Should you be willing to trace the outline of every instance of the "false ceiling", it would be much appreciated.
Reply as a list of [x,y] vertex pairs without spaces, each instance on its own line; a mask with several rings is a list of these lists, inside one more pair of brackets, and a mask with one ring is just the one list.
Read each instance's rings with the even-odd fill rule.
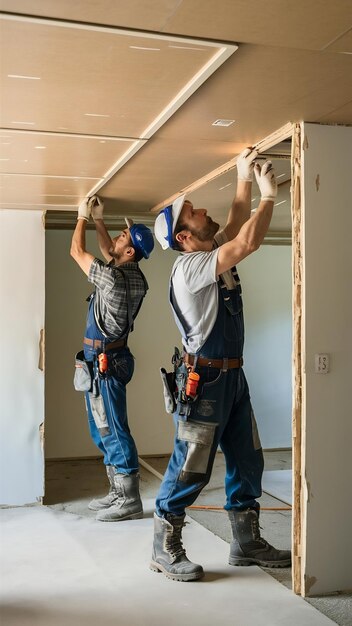
[[[270,5],[254,0],[114,0],[2,0],[1,39],[1,130],[0,135],[1,207],[9,209],[35,208],[69,215],[84,196],[96,192],[104,199],[107,213],[112,220],[124,214],[153,221],[152,209],[231,159],[247,145],[253,145],[288,122],[303,120],[310,122],[352,124],[352,6],[350,0],[327,3],[323,0],[301,3],[291,0],[271,0]],[[192,201],[209,209],[221,222],[231,202],[235,183],[235,171],[230,171],[192,192]],[[271,229],[280,232],[289,227],[289,158],[274,159],[280,185],[280,196]],[[212,125],[217,119],[234,120],[230,126]]]

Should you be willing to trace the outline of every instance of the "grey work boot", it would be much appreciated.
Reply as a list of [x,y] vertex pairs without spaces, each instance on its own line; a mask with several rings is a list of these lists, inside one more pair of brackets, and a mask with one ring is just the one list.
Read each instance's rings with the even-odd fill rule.
[[152,557],[150,565],[150,569],[157,572],[163,572],[165,576],[173,580],[182,581],[188,581],[197,580],[203,577],[204,573],[203,569],[200,565],[192,563],[187,557],[182,544],[181,536],[185,515],[179,516],[167,514],[167,518],[161,518],[154,513],[154,539]]
[[131,519],[139,519],[143,517],[143,509],[139,491],[139,473],[129,474],[118,473],[113,466],[113,482],[115,491],[113,500],[110,507],[101,510],[96,514],[96,519],[100,521],[109,522],[121,521]]
[[97,511],[108,508],[112,505],[115,498],[117,494],[114,483],[114,469],[111,465],[107,465],[106,470],[110,485],[110,489],[109,493],[105,496],[101,498],[94,499],[88,504],[88,508],[91,510]]
[[233,539],[230,546],[229,565],[244,566],[255,564],[264,567],[289,567],[291,564],[291,552],[288,550],[279,550],[270,545],[265,539],[261,538],[259,527],[259,516],[257,511],[253,509],[249,509],[242,511],[236,511],[232,510],[228,511],[232,529]]

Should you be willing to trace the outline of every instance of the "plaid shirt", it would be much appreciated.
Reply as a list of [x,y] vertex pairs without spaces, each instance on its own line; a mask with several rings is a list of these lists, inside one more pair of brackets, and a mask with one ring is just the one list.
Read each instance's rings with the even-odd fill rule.
[[[115,340],[124,337],[128,330],[128,307],[125,280],[123,275],[118,266],[111,264],[106,264],[95,257],[91,265],[88,277],[88,281],[94,284],[96,288],[95,292],[94,311],[96,321],[104,335],[111,339]],[[132,305],[132,317],[135,317],[142,299],[145,295],[148,286],[144,276],[136,262],[129,262],[121,265],[121,269],[126,273],[129,284],[131,301]]]

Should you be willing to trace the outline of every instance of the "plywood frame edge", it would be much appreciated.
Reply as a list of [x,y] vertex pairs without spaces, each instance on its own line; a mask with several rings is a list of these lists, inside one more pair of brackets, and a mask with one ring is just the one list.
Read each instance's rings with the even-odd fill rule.
[[302,562],[301,558],[302,540],[302,489],[301,470],[302,448],[302,275],[303,259],[301,229],[302,223],[301,214],[302,210],[301,197],[301,147],[302,129],[300,124],[295,124],[292,139],[291,184],[292,243],[292,301],[293,309],[292,313],[293,321],[293,376],[292,421],[293,478],[292,549],[292,587],[295,594],[302,594]]
[[[176,192],[150,209],[151,213],[157,213],[163,208],[173,203],[179,196],[188,194],[192,192],[220,176],[236,167],[238,155],[217,168],[185,187]],[[288,138],[292,136],[294,125],[290,122],[254,145],[258,150],[261,155],[272,147]],[[278,158],[286,157],[288,155],[277,155],[279,154],[271,156]]]

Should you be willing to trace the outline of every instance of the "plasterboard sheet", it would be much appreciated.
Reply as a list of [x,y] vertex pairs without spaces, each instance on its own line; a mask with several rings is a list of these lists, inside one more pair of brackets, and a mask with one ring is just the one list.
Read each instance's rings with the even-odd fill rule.
[[180,3],[179,7],[167,25],[168,32],[182,32],[189,35],[234,41],[261,44],[270,42],[274,46],[290,47],[311,50],[319,50],[340,35],[346,32],[347,28],[351,26],[351,4],[349,0],[341,0],[337,3],[329,4],[329,19],[326,19],[327,3],[323,0],[312,0],[308,2],[298,3],[293,0],[286,0],[283,8],[282,0],[273,0],[264,8],[255,0],[224,0],[220,3],[216,0],[188,0]]
[[209,626],[215,623],[233,623],[249,626],[256,622],[262,626],[327,626],[334,623],[257,567],[237,568],[227,565],[229,545],[189,518],[183,534],[190,558],[204,566],[206,575],[203,581],[183,583],[168,580],[162,575],[149,570],[154,522],[150,516],[142,520],[107,524],[46,508],[1,511],[4,522],[4,544],[2,564],[2,583],[3,618],[11,620],[11,626],[29,626],[35,618],[35,626],[92,626],[98,622],[102,626],[132,626],[163,625],[178,626],[182,623],[203,626]]
[[76,208],[81,198],[86,196],[93,185],[97,183],[100,179],[96,178],[74,177],[67,177],[18,175],[12,175],[6,174],[0,176],[0,207],[5,208],[39,208],[44,205],[65,207]]
[[2,0],[1,5],[2,10],[26,14],[81,21],[84,15],[84,21],[99,24],[106,24],[137,28],[137,29],[162,31],[168,20],[180,3],[180,0],[128,0],[128,2],[117,2],[109,0],[68,0],[26,0]]
[[1,168],[3,173],[16,172],[23,174],[35,174],[39,173],[43,176],[54,176],[87,177],[101,178],[115,160],[116,161],[135,143],[133,139],[129,140],[122,138],[117,140],[106,137],[84,137],[78,135],[74,136],[61,134],[0,130],[1,142]]
[[[59,130],[63,127],[68,132],[99,134],[136,138],[143,137],[147,128],[184,86],[216,53],[221,46],[189,42],[187,48],[171,38],[164,37],[155,39],[150,36],[94,27],[83,27],[73,24],[57,24],[43,20],[38,22],[6,19],[4,15],[1,21],[2,55],[2,126],[35,130]],[[12,77],[19,75],[28,75],[34,78],[25,80]]]
[[[207,80],[197,92],[158,133],[159,138],[176,140],[180,137],[191,139],[228,142],[228,147],[230,152],[232,142],[250,145],[268,135],[288,122],[303,119],[315,121],[321,116],[330,114],[333,122],[333,111],[343,103],[349,103],[352,98],[352,82],[347,79],[351,71],[351,56],[326,52],[320,53],[304,50],[297,50],[277,48],[271,45],[253,46],[244,44],[239,46],[237,53]],[[211,126],[217,118],[234,119],[235,123],[228,127]],[[268,90],[268,71],[271,78],[270,89]]]
[[0,210],[0,322],[2,330],[1,341],[2,357],[0,367],[1,394],[0,429],[0,504],[9,505],[20,505],[38,502],[43,495],[44,485],[43,433],[44,411],[44,373],[39,368],[39,344],[41,331],[44,327],[45,268],[45,247],[44,232],[41,213],[37,211],[15,211]]

